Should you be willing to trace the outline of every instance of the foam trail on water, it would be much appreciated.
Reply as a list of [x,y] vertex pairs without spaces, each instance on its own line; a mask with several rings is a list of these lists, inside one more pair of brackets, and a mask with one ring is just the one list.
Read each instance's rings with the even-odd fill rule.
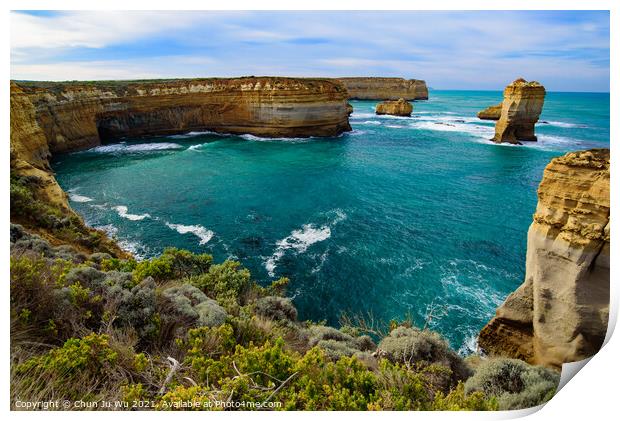
[[137,221],[142,220],[146,218],[150,218],[152,216],[151,215],[147,213],[138,215],[136,214],[132,214],[128,213],[128,209],[126,206],[119,205],[112,208],[117,211],[118,215],[123,218],[134,221]]
[[171,229],[175,230],[181,234],[186,234],[190,233],[194,235],[200,239],[199,245],[207,244],[214,236],[214,232],[206,229],[206,228],[200,225],[190,225],[174,224],[166,222],[166,225]]
[[88,150],[89,152],[102,153],[130,153],[145,152],[167,150],[181,149],[184,147],[176,143],[162,142],[150,143],[132,144],[130,145],[123,143],[99,146]]
[[[298,254],[304,253],[310,246],[316,243],[324,241],[331,237],[331,228],[343,221],[347,218],[347,214],[339,208],[328,212],[328,215],[333,215],[331,223],[325,225],[307,224],[302,225],[301,229],[293,230],[290,235],[276,242],[276,250],[265,262],[265,268],[267,269],[269,276],[274,276],[277,263],[285,254],[287,250],[292,250]],[[328,257],[325,253],[322,258],[323,260]]]
[[316,227],[314,224],[304,224],[301,229],[292,231],[290,235],[276,243],[277,247],[273,255],[269,257],[265,263],[265,266],[270,276],[274,276],[277,263],[284,255],[287,249],[292,249],[299,253],[303,253],[313,244],[328,239],[331,235],[331,229],[327,226]]
[[74,202],[81,203],[83,203],[93,201],[93,199],[89,197],[81,195],[74,193],[69,192],[69,199]]

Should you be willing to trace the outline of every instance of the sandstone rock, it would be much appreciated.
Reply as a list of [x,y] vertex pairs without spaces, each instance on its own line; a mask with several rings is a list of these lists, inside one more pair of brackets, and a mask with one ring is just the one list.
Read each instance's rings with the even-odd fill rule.
[[538,203],[528,235],[525,282],[497,309],[496,316],[480,331],[479,342],[481,348],[489,354],[523,359],[528,362],[558,368],[562,363],[576,361],[592,356],[599,350],[606,334],[609,308],[610,220],[610,151],[605,148],[574,152],[552,160],[546,168],[538,192]]
[[346,106],[347,108],[347,113],[349,117],[352,113],[353,113],[354,109],[352,105],[349,103],[348,102]]
[[402,98],[397,101],[384,101],[376,105],[376,114],[381,115],[385,115],[385,114],[397,116],[410,116],[413,110],[413,106],[408,102]]
[[424,100],[428,99],[428,90],[425,81],[421,80],[387,77],[349,77],[336,79],[343,84],[348,92],[349,99],[372,100],[396,100],[400,98],[407,100]]
[[480,119],[485,120],[499,120],[501,113],[502,107],[502,103],[499,104],[495,105],[494,105],[487,108],[477,113],[477,117]]
[[528,82],[521,78],[516,80],[507,86],[504,91],[504,98],[502,105],[501,113],[495,128],[495,135],[492,140],[498,143],[508,142],[517,144],[519,140],[532,141],[537,141],[534,129],[535,124],[538,120],[542,110],[545,94],[545,88],[536,81]]
[[209,130],[223,133],[248,134],[266,137],[334,136],[350,129],[346,108],[347,92],[340,82],[324,79],[301,79],[278,77],[248,77],[231,79],[158,80],[134,82],[73,82],[63,83],[41,82],[21,82],[14,84],[32,105],[38,126],[43,131],[51,154],[86,149],[117,138],[175,134],[184,132]]

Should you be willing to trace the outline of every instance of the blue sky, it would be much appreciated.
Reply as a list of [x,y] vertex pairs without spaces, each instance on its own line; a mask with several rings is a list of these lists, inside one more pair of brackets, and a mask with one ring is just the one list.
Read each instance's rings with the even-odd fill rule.
[[500,89],[517,77],[540,81],[551,91],[609,91],[609,13],[605,11],[357,11],[272,12],[268,11],[196,12],[145,11],[127,12],[101,11],[39,12],[11,12],[11,78],[16,79],[49,80],[82,80],[261,75],[306,76],[394,76],[425,79],[430,87],[437,89]]

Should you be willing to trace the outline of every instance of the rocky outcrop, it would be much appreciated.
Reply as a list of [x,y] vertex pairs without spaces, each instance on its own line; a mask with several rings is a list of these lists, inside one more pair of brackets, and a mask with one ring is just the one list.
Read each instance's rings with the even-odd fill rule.
[[502,103],[499,104],[495,105],[494,105],[487,108],[477,113],[477,117],[480,119],[485,120],[499,120],[501,113],[502,107]]
[[376,115],[384,115],[405,116],[410,117],[413,110],[413,106],[403,98],[398,99],[400,100],[394,101],[384,101],[376,105]]
[[504,91],[504,98],[501,109],[501,113],[495,128],[495,135],[492,140],[498,143],[506,142],[517,144],[519,140],[530,141],[537,141],[534,128],[535,124],[538,120],[542,110],[545,96],[545,89],[542,85],[535,81],[529,82],[521,78],[516,80],[507,86]]
[[346,108],[347,106],[347,113],[349,117],[352,113],[353,113],[354,109],[352,105],[351,104],[347,102]]
[[349,99],[368,100],[396,100],[400,98],[407,100],[424,100],[428,99],[428,90],[425,81],[421,80],[387,77],[348,77],[336,79],[343,84],[348,92]]
[[39,82],[13,83],[25,100],[30,102],[39,127],[43,132],[51,153],[74,151],[89,148],[117,138],[162,135],[204,130],[226,133],[249,134],[267,137],[335,136],[350,129],[346,108],[347,92],[340,83],[323,79],[299,79],[275,77],[248,77],[232,79],[208,79],[162,80],[127,82],[86,82],[52,83]]
[[605,148],[571,153],[553,160],[546,168],[538,190],[538,203],[528,235],[525,282],[511,294],[497,311],[495,316],[482,330],[479,337],[479,346],[489,354],[519,358],[531,363],[559,368],[562,363],[581,360],[596,353],[602,345],[606,333],[609,309],[610,263],[610,151]]

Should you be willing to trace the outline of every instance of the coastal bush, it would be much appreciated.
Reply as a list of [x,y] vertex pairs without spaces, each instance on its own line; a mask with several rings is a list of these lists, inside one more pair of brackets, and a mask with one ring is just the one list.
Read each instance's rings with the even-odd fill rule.
[[[399,354],[395,348],[378,359],[372,353],[377,348],[370,336],[358,336],[358,331],[345,331],[309,322],[298,322],[296,309],[289,299],[280,296],[289,280],[283,278],[264,288],[253,282],[248,271],[235,262],[229,261],[214,266],[210,257],[172,249],[146,263],[119,259],[103,252],[80,256],[80,251],[73,247],[52,246],[45,240],[18,226],[11,227],[11,308],[12,397],[42,400],[57,398],[96,400],[153,400],[159,409],[177,409],[184,400],[204,402],[215,399],[237,401],[281,401],[284,409],[366,410],[371,409],[492,409],[496,398],[478,390],[465,393],[462,385],[445,388],[446,379],[451,386],[453,365],[447,345],[439,339],[416,339],[418,360],[412,365],[388,356]],[[391,334],[395,338],[417,336],[397,327]],[[167,357],[173,357],[182,363],[176,371],[172,370]]]
[[[117,361],[118,354],[109,346],[109,338],[105,335],[91,334],[82,338],[74,338],[67,340],[61,348],[54,349],[45,354],[31,358],[16,366],[15,376],[22,378],[20,387],[26,389],[40,389],[45,388],[50,393],[54,392],[70,398],[84,398],[89,393],[93,393],[97,383],[105,383],[104,378],[113,371],[112,367]],[[45,379],[45,382],[29,383],[26,379]]]
[[267,296],[257,300],[255,308],[256,314],[263,317],[277,321],[289,321],[294,322],[297,318],[297,311],[290,299],[276,296]]
[[355,337],[329,326],[313,325],[308,328],[308,347],[312,347],[317,346],[325,350],[327,356],[333,359],[337,359],[342,356],[351,356],[359,352],[372,351],[377,347],[369,336],[361,336]]
[[207,272],[197,276],[190,277],[189,282],[201,290],[208,296],[217,300],[228,312],[236,312],[244,299],[243,295],[251,286],[251,278],[249,270],[242,267],[238,261],[227,260],[223,263],[210,266]]
[[481,392],[488,397],[496,397],[501,410],[521,409],[540,405],[552,398],[559,382],[559,374],[549,369],[539,366],[532,366],[520,360],[503,358],[494,358],[482,362],[472,377],[467,380],[464,390],[466,394]]
[[451,386],[455,386],[460,380],[464,380],[471,376],[471,370],[455,352],[450,348],[448,344],[439,334],[426,330],[421,330],[416,328],[400,326],[390,332],[378,345],[377,355],[382,358],[386,358],[391,361],[408,366],[424,366],[434,364],[443,365],[451,370]]
[[188,251],[175,248],[167,248],[160,256],[137,263],[133,271],[134,275],[134,279],[138,282],[145,278],[150,276],[156,281],[160,281],[176,279],[199,275],[208,271],[211,266],[212,260],[212,256],[207,254],[195,254]]

